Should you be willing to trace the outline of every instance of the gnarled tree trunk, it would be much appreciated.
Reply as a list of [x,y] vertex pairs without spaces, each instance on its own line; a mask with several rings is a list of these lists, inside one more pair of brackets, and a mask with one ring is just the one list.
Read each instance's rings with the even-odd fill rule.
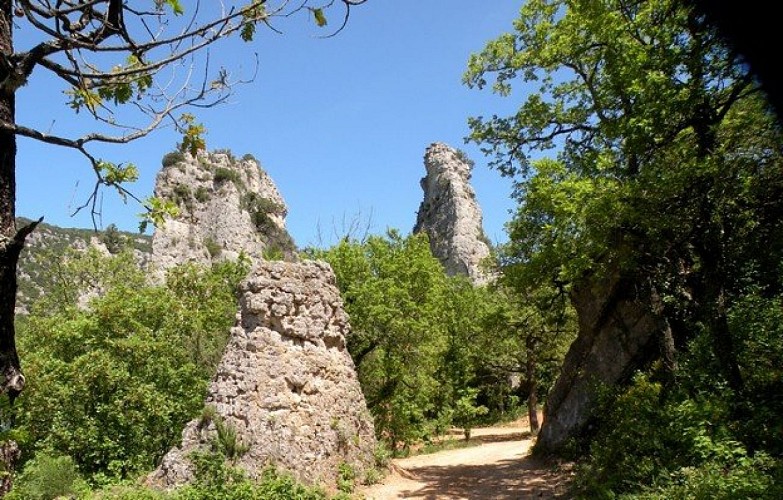
[[[0,393],[8,393],[12,398],[22,390],[24,383],[15,344],[14,315],[16,302],[17,282],[17,262],[26,237],[33,229],[37,223],[32,224],[17,231],[15,221],[15,167],[16,145],[15,136],[12,132],[0,130],[0,378]],[[13,54],[12,11],[12,0],[0,0],[0,47],[2,62],[9,62],[6,56]],[[14,90],[5,86],[5,81],[0,81],[0,120],[9,123],[15,123],[15,101]]]

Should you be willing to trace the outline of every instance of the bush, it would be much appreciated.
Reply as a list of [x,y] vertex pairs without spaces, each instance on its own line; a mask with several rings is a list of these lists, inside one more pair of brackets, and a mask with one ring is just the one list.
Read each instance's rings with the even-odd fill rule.
[[199,186],[195,192],[194,196],[196,200],[202,203],[203,203],[209,200],[210,196],[209,192],[207,188],[203,186]]
[[732,463],[720,461],[710,461],[698,467],[684,467],[672,474],[662,486],[649,488],[633,497],[642,500],[696,499],[711,500],[731,500],[740,498],[771,499],[783,498],[783,463],[774,460],[766,454],[760,453],[753,457],[744,456]]
[[343,462],[338,465],[338,471],[337,486],[339,491],[346,493],[351,493],[355,490],[356,471],[350,464]]
[[162,166],[167,167],[183,162],[186,160],[185,154],[179,151],[175,151],[166,154],[162,159]]
[[219,183],[230,181],[234,183],[238,188],[243,188],[244,184],[238,172],[232,169],[224,167],[216,167],[214,173],[214,182]]
[[190,457],[195,466],[195,480],[193,484],[176,490],[172,496],[174,500],[242,500],[275,499],[324,500],[328,497],[319,489],[306,487],[298,483],[289,475],[281,473],[270,467],[263,471],[260,481],[255,482],[248,478],[241,469],[233,467],[225,462],[225,457],[218,453],[196,453]]
[[243,154],[242,160],[245,161],[251,161],[256,163],[260,168],[260,163],[256,158],[255,156],[249,153],[248,153],[244,155]]
[[190,189],[187,185],[179,184],[174,187],[173,192],[173,199],[174,203],[178,206],[183,206],[190,210],[193,208],[192,201],[192,194]]
[[69,497],[73,495],[84,494],[90,489],[79,473],[73,460],[67,456],[53,456],[41,453],[27,463],[23,471],[15,481],[13,490],[5,497],[10,500],[51,500],[61,497]]

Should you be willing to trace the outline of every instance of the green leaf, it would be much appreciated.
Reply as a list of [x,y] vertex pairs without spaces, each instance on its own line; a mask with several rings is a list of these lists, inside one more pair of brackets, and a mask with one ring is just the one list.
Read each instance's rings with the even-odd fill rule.
[[311,8],[316,24],[320,27],[323,27],[327,25],[327,20],[323,12],[323,8]]

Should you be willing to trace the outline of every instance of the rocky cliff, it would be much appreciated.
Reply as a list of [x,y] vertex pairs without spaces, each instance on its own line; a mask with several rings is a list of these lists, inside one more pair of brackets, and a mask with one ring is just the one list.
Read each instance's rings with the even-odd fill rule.
[[294,258],[295,246],[285,227],[286,204],[272,180],[260,167],[257,161],[249,155],[237,160],[230,152],[200,153],[196,156],[175,152],[164,156],[163,167],[156,178],[155,195],[175,202],[179,209],[179,215],[166,221],[165,225],[156,229],[153,238],[153,255],[151,263],[158,272],[184,262],[208,264],[215,260],[236,259],[242,252],[254,262],[266,258]]
[[414,232],[425,232],[429,235],[430,245],[433,255],[440,260],[449,275],[466,275],[476,284],[486,283],[489,278],[481,266],[481,261],[490,255],[489,245],[482,226],[482,213],[470,182],[472,163],[462,152],[441,143],[433,143],[426,151],[424,159],[426,175],[420,182],[425,195],[419,209]]
[[571,296],[579,320],[579,334],[569,349],[557,380],[547,399],[543,424],[535,448],[545,453],[556,452],[570,439],[584,432],[596,403],[600,387],[613,387],[628,381],[634,372],[659,355],[662,335],[667,326],[666,320],[654,311],[652,305],[655,301],[647,286],[621,274],[618,269],[603,276],[587,276],[574,286]]
[[350,464],[359,474],[372,465],[375,442],[373,426],[345,340],[350,328],[331,268],[326,263],[308,261],[300,263],[278,262],[261,262],[240,286],[240,316],[211,384],[206,403],[214,408],[214,416],[199,418],[189,423],[183,432],[182,444],[165,455],[161,467],[148,478],[152,484],[169,487],[187,482],[194,476],[188,457],[192,452],[210,449],[217,441],[217,425],[234,428],[245,452],[236,457],[236,464],[255,478],[269,464],[293,473],[301,481],[334,487],[340,463]]

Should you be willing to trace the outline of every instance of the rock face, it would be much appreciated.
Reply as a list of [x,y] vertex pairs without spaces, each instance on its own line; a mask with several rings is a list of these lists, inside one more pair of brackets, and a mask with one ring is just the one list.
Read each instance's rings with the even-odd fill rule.
[[179,215],[166,221],[165,225],[156,229],[152,245],[153,251],[152,264],[156,270],[161,271],[184,262],[208,264],[216,260],[236,259],[242,252],[254,262],[264,258],[265,251],[280,254],[285,257],[293,257],[295,247],[285,228],[286,205],[274,183],[250,155],[238,160],[229,153],[199,153],[196,157],[174,151],[164,157],[162,169],[156,178],[155,195],[161,198],[174,201],[179,209]]
[[473,166],[471,161],[461,152],[442,143],[434,143],[427,149],[424,159],[426,175],[421,181],[424,197],[419,209],[414,233],[425,232],[429,235],[430,245],[433,255],[440,260],[449,275],[466,275],[476,284],[484,284],[490,279],[481,268],[481,261],[491,254],[482,225],[482,212],[476,200],[475,192],[469,182]]
[[599,384],[612,387],[625,382],[650,359],[660,354],[660,340],[667,325],[665,319],[654,313],[650,304],[653,302],[644,287],[615,272],[604,278],[588,278],[572,291],[572,301],[578,315],[579,334],[567,353],[560,375],[548,397],[545,409],[544,422],[537,441],[536,448],[546,453],[556,452],[569,438],[579,435],[587,424],[597,395],[596,390]]
[[[269,463],[290,472],[301,481],[334,487],[340,463],[348,463],[359,473],[372,466],[375,443],[373,426],[345,340],[350,328],[331,268],[326,263],[308,261],[300,263],[261,262],[241,285],[239,324],[231,330],[231,338],[211,384],[207,400],[224,423],[233,427],[248,450],[236,463],[255,478]],[[189,423],[183,432],[182,445],[170,451],[164,458],[161,466],[150,478],[150,482],[166,488],[192,480],[192,467],[187,458],[192,451],[208,449],[216,434],[215,424],[198,419]]]

